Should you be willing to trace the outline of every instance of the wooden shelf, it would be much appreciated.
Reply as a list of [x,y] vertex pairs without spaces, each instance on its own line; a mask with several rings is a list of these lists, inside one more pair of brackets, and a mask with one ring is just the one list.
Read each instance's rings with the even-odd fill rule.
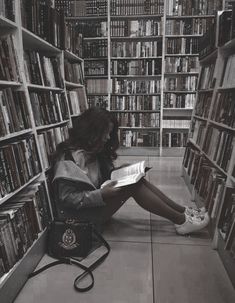
[[62,92],[63,90],[63,88],[53,87],[46,86],[34,84],[27,84],[28,89],[32,91],[49,91]]
[[[158,113],[160,112],[160,108],[159,110],[126,110],[125,109],[125,113]],[[116,113],[121,113],[119,112],[123,113],[124,111],[124,110],[115,110],[111,109],[110,111]]]
[[[32,178],[26,183],[24,184],[19,188],[3,197],[4,198],[0,198],[0,205],[1,205],[14,196],[25,188],[30,184],[36,180],[40,177],[41,173],[37,175]],[[0,284],[1,286],[1,282]]]
[[30,134],[30,132],[31,134],[33,130],[31,129],[26,129],[24,130],[23,130],[16,132],[8,134],[3,137],[0,137],[0,143],[4,141],[13,139],[14,138]]
[[111,60],[138,60],[149,59],[147,60],[151,59],[149,60],[154,59],[162,59],[162,57],[160,56],[151,56],[153,57],[149,56],[151,57],[111,57]]
[[69,61],[76,62],[83,62],[84,60],[68,50],[65,50],[64,53],[65,58],[69,60]]
[[164,38],[161,36],[141,36],[139,37],[110,37],[111,41],[113,40],[117,41],[115,40],[119,41],[123,41],[127,40],[128,41],[135,40],[139,41],[144,40],[156,40]]
[[84,85],[79,83],[74,83],[66,81],[65,80],[65,84],[67,88],[80,88],[84,87]]
[[3,16],[0,15],[0,27],[4,27],[6,29],[17,29],[17,24],[15,22],[8,19]]
[[48,42],[44,40],[38,36],[28,30],[24,28],[22,28],[22,33],[24,48],[27,49],[29,48],[30,49],[38,51],[42,51],[42,52],[58,54],[61,53],[61,50],[56,47],[52,45]]
[[134,20],[139,19],[159,19],[163,17],[163,14],[156,15],[152,14],[141,15],[140,13],[140,15],[136,14],[137,15],[127,15],[123,16],[119,15],[112,15],[110,16],[111,20],[119,20],[134,19]]
[[64,121],[63,121],[52,124],[40,126],[36,126],[37,133],[38,132],[39,132],[47,129],[59,127],[65,125],[63,124],[67,124],[69,121],[70,120],[66,120]]
[[14,87],[18,87],[22,86],[22,83],[18,82],[4,80],[0,80],[0,86],[1,88]]
[[46,249],[47,232],[45,231],[40,234],[38,238],[29,249],[26,253],[21,260],[19,260],[9,272],[0,278],[1,301],[5,303],[12,303],[20,290],[28,279],[28,275],[34,270],[41,259],[45,253]]
[[216,16],[212,15],[192,15],[194,16],[188,15],[184,15],[186,16],[182,15],[178,16],[179,15],[168,15],[167,14],[166,19],[194,19],[198,18],[199,19],[214,18]]

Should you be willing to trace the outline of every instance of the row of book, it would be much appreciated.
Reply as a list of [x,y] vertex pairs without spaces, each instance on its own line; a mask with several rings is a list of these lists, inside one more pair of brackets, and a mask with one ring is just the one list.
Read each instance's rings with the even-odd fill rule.
[[65,23],[65,34],[64,47],[67,51],[71,52],[81,58],[83,58],[83,34],[79,32],[80,30],[80,25],[77,20],[66,20]]
[[207,31],[208,27],[211,23],[211,19],[205,18],[190,18],[186,19],[167,19],[166,21],[165,30],[165,34],[168,35],[200,35]]
[[184,166],[190,179],[191,184],[193,185],[196,191],[203,201],[206,208],[209,214],[212,219],[216,218],[222,198],[226,180],[226,176],[213,166],[211,162],[203,155],[196,149],[195,149],[189,144],[186,148],[183,163]]
[[234,73],[235,75],[235,53],[227,58],[226,65],[225,63],[223,74],[221,86],[225,88],[235,87]]
[[122,113],[116,113],[115,115],[117,119],[120,126],[125,127],[156,127],[156,128],[160,127],[160,113],[133,113],[127,112],[129,113],[124,112]]
[[86,60],[84,63],[84,69],[86,77],[89,76],[96,76],[94,75],[101,76],[107,76],[108,72],[108,61],[106,60],[102,60],[96,61]]
[[16,49],[16,41],[14,36],[12,35],[6,35],[0,37],[0,80],[4,80],[11,81],[20,82],[21,80],[19,70],[19,63],[17,54]]
[[231,5],[231,8],[232,9],[223,11],[219,16],[219,26],[218,41],[218,45],[221,46],[223,45],[230,40],[232,40],[235,36],[235,4],[231,1],[232,2],[229,1]]
[[198,77],[196,76],[183,76],[183,75],[180,77],[169,77],[165,78],[165,90],[168,91],[195,91],[197,87]]
[[114,75],[161,75],[161,70],[162,64],[161,59],[146,59],[132,60],[128,60],[122,59],[124,60],[112,60],[111,65],[111,74]]
[[108,79],[86,79],[86,82],[87,94],[108,94]]
[[142,131],[136,130],[127,130],[121,129],[119,130],[119,134],[120,142],[121,146],[128,147],[159,147],[160,141],[160,135],[159,131],[141,130]]
[[21,4],[21,12],[22,26],[29,30],[43,39],[47,41],[53,45],[59,48],[64,49],[64,14],[56,9],[52,7],[51,1],[39,0],[22,0],[20,6]]
[[107,37],[108,31],[108,25],[107,21],[99,20],[78,20],[78,31],[82,34],[84,38],[89,37]]
[[108,104],[109,100],[108,101],[108,96],[94,96],[88,95],[87,98],[88,105],[89,109],[91,107],[98,107],[106,109],[108,108]]
[[220,0],[213,0],[209,1],[203,0],[188,1],[184,0],[170,0],[165,3],[166,7],[166,11],[167,15],[185,16],[202,15],[211,15],[218,11],[222,9],[222,4]]
[[103,40],[90,41],[84,40],[83,46],[83,50],[84,58],[100,58],[107,57],[108,55],[108,44],[107,40],[101,39]]
[[160,79],[150,80],[136,80],[120,79],[114,78],[112,81],[112,92],[115,94],[149,94],[160,93],[161,89],[161,81]]
[[208,118],[211,105],[212,97],[212,92],[204,93],[200,92],[198,95],[197,101],[195,107],[195,115],[200,117],[207,118]]
[[225,171],[228,171],[229,166],[232,153],[234,146],[235,139],[234,134],[226,130],[217,128],[211,125],[209,125],[206,131],[205,136],[203,148],[203,150],[208,156],[211,160],[212,160]]
[[190,137],[201,149],[202,147],[203,141],[205,134],[206,129],[205,127],[206,125],[205,120],[196,119],[195,116],[192,120],[190,132]]
[[66,101],[65,96],[64,94],[60,94],[49,91],[47,92],[30,92],[30,99],[33,111],[34,118],[36,126],[40,126],[52,124],[56,123],[61,122],[64,120],[68,119],[68,110]]
[[36,51],[32,50],[26,50],[24,53],[24,62],[26,82],[30,83],[45,86],[63,88],[64,84],[63,83],[61,68],[60,59],[55,56],[51,57],[45,56]]
[[56,146],[60,143],[68,139],[68,126],[64,126],[62,127],[58,127],[49,129],[42,132],[38,134],[38,140],[40,145],[40,149],[42,158],[42,164],[44,169],[48,169],[51,167],[54,154],[56,150]]
[[38,237],[38,236],[49,224],[51,220],[51,217],[48,205],[44,184],[39,182],[29,186],[26,191],[25,190],[10,200],[9,203],[1,205],[0,210],[0,277],[9,271],[24,255]]
[[222,92],[217,94],[211,115],[211,120],[213,120],[219,123],[221,123],[230,127],[233,128],[235,127],[235,104],[234,100],[235,98],[234,91],[229,91],[231,92]]
[[162,34],[162,24],[161,20],[153,19],[141,19],[137,20],[111,20],[110,27],[110,36],[113,37],[136,37],[155,36],[161,36]]
[[208,89],[213,88],[215,84],[214,72],[215,70],[215,63],[207,65],[206,66],[202,66],[200,74],[199,82],[198,86],[199,90]]
[[164,1],[162,0],[143,0],[145,1],[139,0],[111,0],[110,4],[111,8],[111,15],[115,16],[130,15],[156,15],[163,14],[164,8]]
[[31,123],[28,110],[25,93],[24,91],[18,91],[7,88],[0,91],[0,137],[3,137],[11,133],[17,132],[25,129],[29,129],[31,127]]
[[83,88],[79,88],[69,91],[67,91],[67,97],[69,106],[70,114],[73,115],[78,115],[86,109],[88,108],[87,100],[86,97],[85,92]]
[[212,18],[211,24],[207,30],[199,40],[199,46],[198,44],[199,52],[199,59],[201,59],[205,57],[213,51],[215,50],[216,36],[217,21],[215,17],[213,20]]
[[[234,228],[233,226],[235,218],[235,189],[232,187],[226,187],[225,189],[224,200],[224,204],[221,210],[220,220],[219,221],[218,226],[225,241],[227,241],[230,237],[230,239],[235,238],[234,235]],[[235,257],[235,244],[234,246],[235,241],[233,239],[233,241],[230,245],[229,249],[232,255],[232,257]]]
[[166,108],[180,108],[191,109],[194,107],[196,95],[191,93],[185,94],[166,93],[164,95],[163,103],[163,107]]
[[69,60],[65,59],[64,62],[64,67],[65,79],[66,81],[78,84],[84,84],[84,78],[82,65],[79,61],[79,63],[70,62]]
[[166,117],[164,117],[164,119],[162,121],[162,127],[165,128],[172,128],[177,129],[175,128],[189,129],[190,125],[190,120],[173,119],[175,118],[171,119],[170,119]]
[[153,57],[162,56],[162,41],[129,41],[128,42],[124,41],[118,42],[120,41],[112,41],[111,44],[111,56],[114,57],[135,57],[139,58],[144,57]]
[[35,142],[33,135],[14,143],[1,146],[0,151],[0,173],[1,177],[0,190],[0,197],[3,197],[10,193],[14,191],[26,183],[34,176],[38,174],[41,170]]
[[150,96],[146,95],[140,96],[142,95],[138,96],[111,96],[110,106],[111,110],[131,110],[135,111],[148,110],[160,110],[161,102],[160,96]]
[[185,37],[169,38],[170,37],[166,38],[166,54],[198,54],[199,52],[199,41],[197,37]]
[[168,132],[164,131],[162,135],[162,146],[165,147],[185,147],[187,143],[188,135],[188,133],[186,132]]
[[188,73],[189,72],[198,72],[199,68],[199,61],[197,57],[189,57],[185,56],[187,57],[166,57],[165,60],[165,72],[175,73],[182,72]]
[[55,3],[55,7],[59,9],[64,12],[66,16],[95,16],[106,16],[107,14],[107,0],[56,0]]
[[2,16],[6,18],[12,20],[10,21],[15,21],[15,8],[14,10],[15,4],[15,0],[0,0],[0,16]]

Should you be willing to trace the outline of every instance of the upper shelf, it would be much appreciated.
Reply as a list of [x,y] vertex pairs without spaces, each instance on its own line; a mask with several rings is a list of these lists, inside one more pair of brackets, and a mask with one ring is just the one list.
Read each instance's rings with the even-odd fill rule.
[[38,51],[41,51],[53,53],[61,53],[61,50],[41,38],[28,30],[24,28],[22,28],[22,34],[24,47],[27,48],[34,49]]
[[4,27],[8,28],[7,27],[12,29],[16,29],[17,28],[17,24],[14,22],[2,16],[0,16],[0,27]]

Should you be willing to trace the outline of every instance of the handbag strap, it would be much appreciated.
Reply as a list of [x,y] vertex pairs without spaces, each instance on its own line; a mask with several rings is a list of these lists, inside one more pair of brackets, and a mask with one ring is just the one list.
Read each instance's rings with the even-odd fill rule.
[[[35,271],[30,274],[29,274],[28,278],[31,278],[44,271],[51,267],[61,264],[70,264],[75,265],[79,267],[84,270],[84,272],[77,276],[74,281],[74,286],[75,290],[81,292],[85,292],[91,289],[94,285],[94,276],[92,272],[93,270],[105,260],[110,252],[110,247],[108,243],[96,229],[93,229],[95,235],[106,248],[107,249],[105,253],[101,256],[94,262],[88,267],[82,264],[76,259],[72,257],[68,258],[61,258],[58,260],[50,263]],[[87,286],[84,287],[80,287],[79,284],[85,276],[89,275],[91,279],[91,283]]]

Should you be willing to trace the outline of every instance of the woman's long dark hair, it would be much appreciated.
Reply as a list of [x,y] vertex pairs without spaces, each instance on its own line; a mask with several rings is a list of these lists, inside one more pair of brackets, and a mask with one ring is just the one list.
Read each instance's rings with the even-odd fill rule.
[[73,119],[73,126],[69,133],[69,139],[66,141],[58,145],[56,152],[53,158],[56,162],[65,151],[80,148],[86,151],[90,152],[102,141],[102,137],[109,127],[111,121],[113,125],[113,129],[110,134],[110,138],[105,145],[103,150],[97,155],[101,162],[107,161],[111,162],[117,158],[117,154],[116,152],[119,146],[118,131],[118,124],[117,120],[113,114],[107,110],[97,107],[92,107],[84,112],[79,116]]

